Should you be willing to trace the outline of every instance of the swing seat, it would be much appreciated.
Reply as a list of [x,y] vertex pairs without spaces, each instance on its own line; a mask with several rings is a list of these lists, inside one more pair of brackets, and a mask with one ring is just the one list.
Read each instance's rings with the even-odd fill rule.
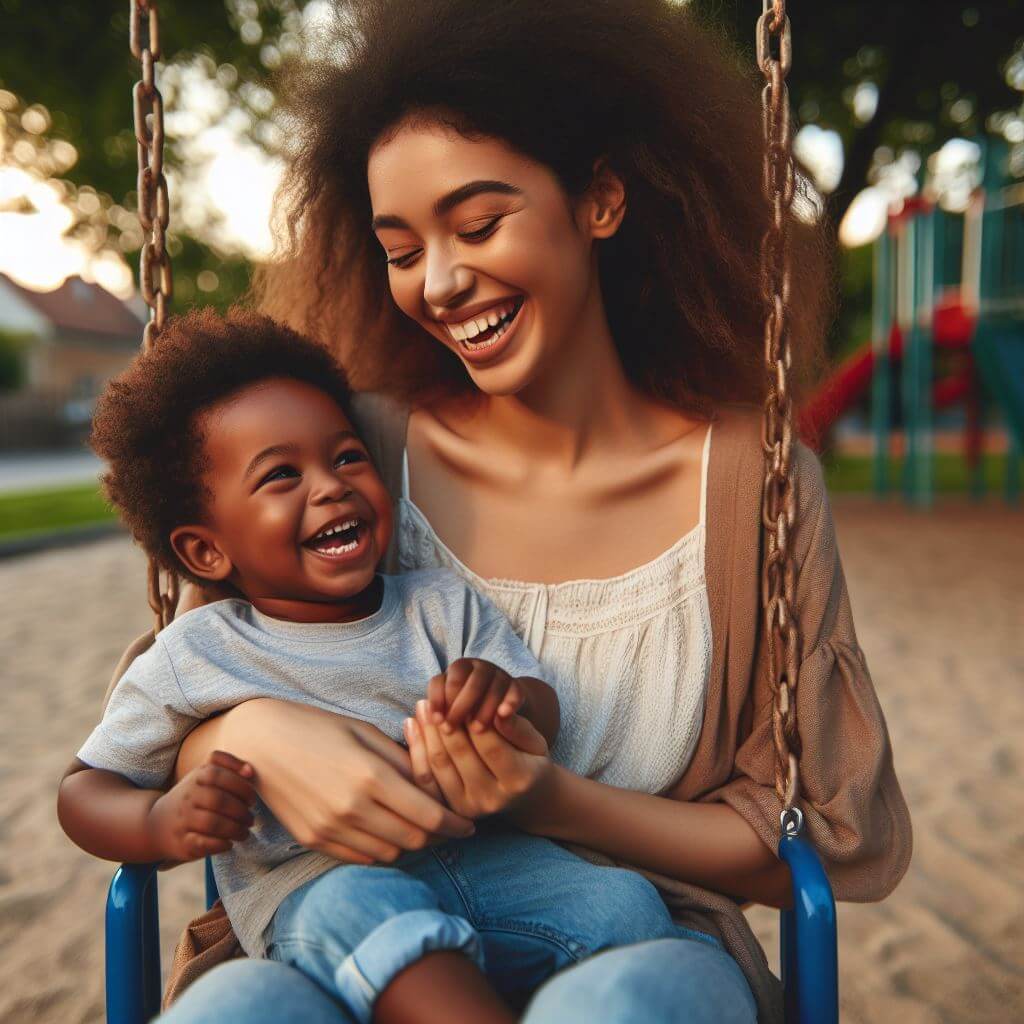
[[[783,836],[778,853],[791,869],[794,899],[793,909],[781,911],[781,960],[786,1024],[838,1024],[837,945],[835,902],[823,868],[811,845],[801,837]],[[156,864],[125,864],[119,867],[111,881],[106,908],[106,1024],[144,1024],[160,1013],[161,985]],[[207,909],[217,900],[217,890],[209,857],[205,868]]]

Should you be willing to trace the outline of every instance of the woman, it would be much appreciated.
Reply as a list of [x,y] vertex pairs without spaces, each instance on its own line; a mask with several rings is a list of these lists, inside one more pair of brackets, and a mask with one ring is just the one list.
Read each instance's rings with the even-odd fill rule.
[[[771,731],[758,616],[761,458],[758,409],[764,394],[758,252],[769,214],[762,191],[757,93],[726,46],[665,0],[421,0],[415,4],[370,0],[339,5],[342,45],[291,78],[296,147],[284,191],[290,250],[259,282],[263,309],[338,348],[363,400],[363,435],[401,500],[391,569],[444,565],[461,574],[502,608],[550,673],[575,689],[552,760],[504,751],[500,758],[420,717],[403,750],[362,724],[304,708],[251,702],[196,730],[182,750],[180,769],[219,746],[255,764],[264,798],[302,844],[348,861],[384,861],[443,838],[435,785],[458,812],[467,779],[517,826],[645,871],[681,921],[707,937],[628,945],[582,962],[538,986],[523,1018],[529,1022],[669,1020],[685,1006],[688,1020],[778,1020],[778,990],[737,904],[751,900],[779,907],[788,899],[788,871],[776,858],[780,808],[772,785]],[[799,695],[805,818],[839,898],[879,899],[895,886],[910,860],[909,818],[893,772],[886,728],[856,639],[818,461],[797,447],[800,589],[796,606],[804,643]],[[343,1021],[344,1013],[280,964],[244,963],[219,967],[186,992],[167,1021],[303,1019]],[[820,364],[830,285],[824,227],[795,220],[792,341],[798,392]],[[394,1019],[381,999],[376,1020]]]

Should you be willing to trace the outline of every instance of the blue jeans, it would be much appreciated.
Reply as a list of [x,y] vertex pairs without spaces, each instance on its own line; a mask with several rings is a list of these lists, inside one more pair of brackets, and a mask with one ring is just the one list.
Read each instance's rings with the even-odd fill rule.
[[[280,963],[226,965],[197,982],[162,1020],[166,1024],[284,1020],[282,1009],[314,1024],[370,1024],[374,999],[399,972],[429,951],[459,949],[479,965],[497,991],[532,1024],[583,1022],[670,1021],[683,1014],[688,1022],[754,1022],[754,1002],[740,970],[713,937],[674,925],[655,887],[635,872],[591,865],[548,840],[483,824],[476,836],[401,857],[392,867],[340,866],[295,891],[282,904],[274,918],[268,954]],[[306,977],[283,973],[282,964],[298,967]]]

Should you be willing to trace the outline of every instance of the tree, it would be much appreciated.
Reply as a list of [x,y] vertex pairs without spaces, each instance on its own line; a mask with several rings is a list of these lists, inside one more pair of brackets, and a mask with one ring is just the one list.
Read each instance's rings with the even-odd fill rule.
[[[123,232],[129,233],[129,256],[138,230],[124,212],[135,210],[136,146],[131,121],[131,87],[139,77],[139,66],[128,50],[129,5],[105,0],[48,5],[22,0],[0,0],[5,29],[0,35],[0,87],[18,95],[20,101],[6,110],[6,133],[9,139],[23,138],[44,150],[46,138],[72,144],[71,166],[57,166],[55,173],[66,179],[69,194],[96,192],[99,202],[89,201],[70,232],[101,231],[96,245],[117,247]],[[281,57],[281,46],[296,48],[304,0],[181,0],[160,5],[161,46],[160,85],[168,112],[174,110],[186,67],[205,75],[225,96],[227,106],[248,116],[248,136],[259,146],[270,142],[272,95],[266,89],[269,71]],[[238,252],[215,251],[206,237],[191,238],[177,215],[181,196],[172,194],[171,248],[179,297],[185,302],[195,294],[203,273],[215,275],[220,284],[203,298],[222,305],[233,300],[244,287],[246,262]],[[167,165],[183,173],[182,141],[168,135]],[[44,119],[34,131],[24,129],[25,114]]]
[[[952,137],[984,132],[992,115],[1020,107],[1024,78],[1012,86],[1007,71],[1010,60],[1024,48],[1024,0],[965,3],[938,3],[934,0],[901,0],[897,3],[807,3],[788,7],[793,33],[793,67],[788,80],[797,125],[811,123],[837,131],[843,143],[844,163],[841,181],[829,197],[830,212],[838,224],[855,195],[865,186],[878,147],[937,147]],[[695,11],[748,43],[752,64],[754,25],[761,4],[716,0],[691,0]],[[863,120],[855,114],[856,89],[868,84],[878,91],[873,115]]]

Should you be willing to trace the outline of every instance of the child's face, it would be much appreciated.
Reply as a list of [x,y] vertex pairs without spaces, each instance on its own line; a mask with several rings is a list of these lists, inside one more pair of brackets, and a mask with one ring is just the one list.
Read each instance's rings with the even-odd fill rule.
[[551,169],[520,154],[498,139],[469,140],[446,128],[412,122],[379,142],[371,152],[367,171],[376,237],[387,254],[390,291],[398,308],[458,356],[479,389],[491,395],[520,393],[560,360],[572,360],[573,344],[600,305],[590,201],[572,203]]
[[369,586],[390,539],[392,528],[391,498],[347,418],[331,397],[309,384],[289,379],[273,379],[257,383],[204,413],[200,426],[207,463],[203,481],[209,493],[206,528],[232,570],[226,577],[252,601],[338,602],[357,595]]

